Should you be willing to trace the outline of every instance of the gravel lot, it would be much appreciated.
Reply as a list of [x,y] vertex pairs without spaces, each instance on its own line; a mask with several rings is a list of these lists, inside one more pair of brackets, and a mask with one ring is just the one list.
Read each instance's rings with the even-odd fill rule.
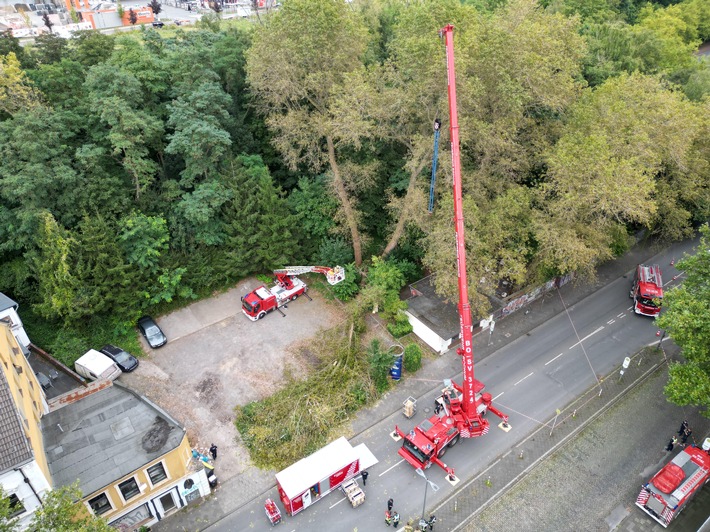
[[310,291],[312,302],[303,296],[284,309],[285,318],[275,311],[255,323],[241,313],[241,297],[260,284],[256,279],[248,279],[224,293],[156,319],[168,338],[168,344],[154,351],[143,343],[147,356],[141,359],[139,368],[135,372],[122,375],[122,381],[164,409],[187,429],[191,444],[205,451],[214,442],[219,448],[217,464],[218,476],[222,482],[244,471],[249,465],[248,454],[241,445],[233,421],[233,408],[272,394],[284,382],[284,370],[296,376],[306,375],[310,364],[296,355],[296,346],[324,329],[331,328],[345,318],[340,303],[330,303],[314,291]]

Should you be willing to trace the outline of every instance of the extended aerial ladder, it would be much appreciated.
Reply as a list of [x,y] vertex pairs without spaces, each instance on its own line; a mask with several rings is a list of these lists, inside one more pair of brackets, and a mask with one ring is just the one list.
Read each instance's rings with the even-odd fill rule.
[[329,284],[334,285],[343,280],[345,276],[345,272],[344,268],[340,266],[336,266],[332,268],[321,266],[287,266],[287,267],[273,271],[278,283],[286,289],[291,289],[293,285],[292,277],[306,273],[319,273],[325,275]]
[[508,416],[492,406],[492,396],[488,393],[481,393],[485,385],[475,379],[474,369],[472,321],[468,294],[460,155],[459,124],[458,126],[453,39],[453,25],[448,25],[439,32],[445,39],[447,59],[451,154],[452,162],[454,217],[456,242],[460,325],[460,346],[456,352],[462,358],[463,380],[461,385],[447,380],[442,394],[437,400],[443,411],[443,416],[438,413],[405,434],[396,426],[395,433],[404,440],[398,453],[416,468],[428,468],[433,462],[446,470],[450,478],[454,478],[454,471],[440,459],[449,447],[453,447],[461,438],[479,437],[489,431],[489,421],[483,417],[488,409],[502,419],[503,428],[509,431]]

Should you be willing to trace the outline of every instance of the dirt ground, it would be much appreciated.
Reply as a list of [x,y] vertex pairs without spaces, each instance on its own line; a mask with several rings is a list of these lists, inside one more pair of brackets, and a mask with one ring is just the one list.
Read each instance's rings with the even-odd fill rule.
[[248,452],[242,447],[234,423],[233,408],[270,395],[284,382],[284,371],[288,370],[297,376],[307,371],[312,361],[300,359],[296,347],[322,330],[335,326],[345,318],[341,303],[327,301],[315,291],[308,292],[312,300],[302,297],[283,308],[286,318],[274,311],[258,322],[251,322],[241,311],[241,297],[260,284],[256,279],[247,279],[229,291],[156,319],[168,338],[168,344],[154,351],[144,343],[145,355],[136,371],[122,376],[122,382],[145,396],[186,427],[191,445],[206,454],[212,442],[218,446],[218,477],[224,481],[244,471],[249,465]]

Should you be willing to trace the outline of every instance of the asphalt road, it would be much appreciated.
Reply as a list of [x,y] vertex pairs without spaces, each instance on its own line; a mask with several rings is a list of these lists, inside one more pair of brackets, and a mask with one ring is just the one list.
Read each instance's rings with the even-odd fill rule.
[[[619,278],[523,337],[503,348],[476,365],[476,377],[487,385],[487,389],[496,399],[495,404],[510,416],[511,431],[507,433],[494,427],[487,436],[470,441],[463,441],[446,455],[447,462],[462,480],[471,478],[533,431],[554,417],[557,409],[562,409],[584,391],[596,385],[599,377],[619,366],[625,357],[658,340],[654,319],[633,315],[628,294],[631,281],[627,278]],[[395,414],[375,425],[352,440],[353,445],[364,441],[379,460],[378,464],[370,469],[366,504],[356,509],[351,508],[339,492],[331,493],[296,516],[288,518],[286,530],[370,530],[381,526],[387,498],[392,497],[405,525],[408,519],[417,519],[422,511],[422,480],[397,454],[398,445],[389,437],[394,424],[399,423],[406,429],[430,415],[421,408],[414,420],[404,421],[400,414]],[[270,530],[259,501],[223,518],[207,530]],[[429,489],[427,507],[431,508],[452,494],[457,488],[448,483],[442,470],[434,467],[426,473],[440,488],[435,494]],[[691,251],[693,243],[688,241],[683,247],[659,254],[652,260],[662,265],[667,288],[680,281],[672,278],[678,274],[669,264],[679,251]],[[418,400],[421,406],[430,405],[441,385],[433,382],[431,392]],[[278,500],[275,488],[268,496]],[[460,376],[442,375],[442,378]]]

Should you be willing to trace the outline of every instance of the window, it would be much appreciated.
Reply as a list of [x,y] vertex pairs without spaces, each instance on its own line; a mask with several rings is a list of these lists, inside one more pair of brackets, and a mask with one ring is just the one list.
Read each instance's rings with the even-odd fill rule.
[[104,492],[98,496],[88,501],[91,508],[95,514],[100,515],[112,510],[111,504],[106,494]]
[[162,463],[158,463],[146,469],[152,485],[155,485],[168,478],[164,468]]
[[120,491],[126,501],[134,497],[140,493],[140,491],[136,482],[135,478],[131,478],[123,482],[118,485]]
[[24,506],[16,494],[12,494],[8,497],[9,501],[9,508],[10,512],[8,517],[12,518],[21,514],[25,512],[25,508]]

